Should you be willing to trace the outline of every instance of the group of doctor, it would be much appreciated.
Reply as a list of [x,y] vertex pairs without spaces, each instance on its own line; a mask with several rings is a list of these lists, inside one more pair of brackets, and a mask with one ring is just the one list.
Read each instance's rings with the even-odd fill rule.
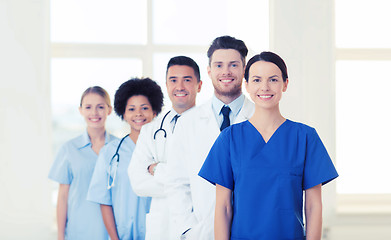
[[[276,53],[264,52],[253,57],[246,63],[248,50],[244,42],[231,36],[222,36],[214,39],[207,52],[209,60],[207,71],[215,90],[211,100],[200,106],[195,107],[197,93],[201,91],[202,84],[198,64],[189,57],[179,56],[171,58],[167,65],[166,76],[166,88],[173,107],[162,114],[163,94],[158,84],[149,78],[131,79],[120,86],[115,95],[114,110],[130,127],[130,133],[119,140],[105,131],[105,120],[112,110],[109,96],[105,90],[97,86],[87,89],[82,96],[79,109],[87,124],[87,129],[84,134],[67,142],[60,150],[50,171],[49,178],[60,183],[57,208],[58,239],[124,239],[171,240],[188,239],[193,240],[226,239],[320,239],[322,226],[321,186],[339,176],[328,154],[315,130],[309,126],[286,119],[280,114],[279,103],[282,95],[287,89],[289,80],[285,63]],[[242,92],[243,77],[252,102]]]

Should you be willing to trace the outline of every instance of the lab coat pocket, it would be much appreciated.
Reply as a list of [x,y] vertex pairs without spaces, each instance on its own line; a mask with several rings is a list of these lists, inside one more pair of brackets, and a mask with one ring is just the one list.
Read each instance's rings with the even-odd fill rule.
[[146,240],[153,240],[166,239],[166,238],[169,234],[168,221],[163,219],[163,214],[162,214],[158,212],[151,212],[146,215]]

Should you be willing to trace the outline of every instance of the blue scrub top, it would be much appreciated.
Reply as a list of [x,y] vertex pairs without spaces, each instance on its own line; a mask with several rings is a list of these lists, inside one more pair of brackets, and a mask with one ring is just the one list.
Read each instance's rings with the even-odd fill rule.
[[305,231],[303,220],[303,191],[319,184],[325,184],[339,176],[326,150],[315,129],[300,123],[286,120],[275,132],[267,143],[253,125],[248,121],[233,125],[222,132],[214,144],[198,175],[213,183],[221,185],[233,191],[233,216],[231,228],[231,239],[304,239]]
[[[102,219],[99,204],[93,203],[86,200],[88,189],[90,182],[98,156],[92,149],[90,140],[87,131],[84,134],[73,139],[64,144],[59,151],[49,173],[49,178],[61,184],[70,184],[68,198],[67,215],[67,219],[65,231],[65,239],[74,240],[83,240],[87,239],[108,240],[108,235]],[[117,139],[113,135],[106,134],[106,145],[110,140]]]
[[[111,189],[107,189],[109,173],[109,164],[116,162],[111,160],[116,151],[119,144],[120,140],[116,140],[109,143],[101,150],[90,185],[87,197],[87,200],[106,205],[112,205],[118,234],[121,240],[144,240],[146,228],[145,223],[146,219],[146,215],[149,211],[150,203],[151,199],[148,197],[139,197],[133,192],[128,175],[128,168],[135,145],[128,135],[122,143],[118,151],[120,158],[114,183],[114,185]],[[110,183],[112,182],[114,174],[114,169],[112,169],[110,176]]]

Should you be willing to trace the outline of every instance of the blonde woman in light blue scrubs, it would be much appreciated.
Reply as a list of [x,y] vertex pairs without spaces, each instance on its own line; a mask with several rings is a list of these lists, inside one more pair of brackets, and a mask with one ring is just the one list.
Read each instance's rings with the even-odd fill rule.
[[112,111],[109,95],[104,89],[98,86],[94,86],[85,90],[81,98],[79,110],[86,122],[87,128],[83,134],[65,143],[61,148],[52,166],[48,177],[60,184],[58,193],[57,212],[58,240],[84,240],[88,239],[101,240],[108,240],[108,235],[101,216],[99,204],[93,203],[86,200],[89,185],[99,153],[102,147],[112,140],[117,139],[105,131],[105,123],[108,116]]

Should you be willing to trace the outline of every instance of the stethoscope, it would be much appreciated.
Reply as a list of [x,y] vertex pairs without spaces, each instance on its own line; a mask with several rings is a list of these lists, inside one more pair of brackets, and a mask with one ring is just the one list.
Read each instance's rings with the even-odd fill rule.
[[[121,140],[118,145],[115,153],[111,159],[109,165],[109,171],[107,183],[107,189],[110,189],[115,186],[114,184],[117,172],[118,165],[119,163],[120,157],[119,153],[118,153],[122,143],[123,142],[125,138],[129,136],[129,134],[124,137]],[[153,138],[156,140],[156,136],[159,131],[162,131],[164,134],[164,138],[168,137],[167,136],[167,133],[163,126],[165,119],[171,111],[168,111],[164,116],[161,122],[160,128],[155,131]],[[114,172],[113,175],[113,179],[111,184],[110,185],[110,180],[111,174],[112,168]],[[114,159],[114,164],[113,162]]]
[[165,129],[164,130],[163,126],[165,119],[167,116],[171,111],[171,110],[167,112],[164,116],[161,122],[160,128],[156,130],[154,134],[153,139],[156,140],[156,134],[160,131],[161,131],[165,134],[163,135],[165,139],[167,137],[167,133]]
[[[117,170],[119,163],[120,157],[119,153],[118,153],[122,143],[125,139],[125,138],[129,136],[129,134],[126,135],[126,136],[122,138],[118,145],[115,153],[111,159],[109,164],[109,168],[107,185],[107,189],[112,189],[110,188],[114,187],[115,177],[116,179]],[[110,180],[112,168],[113,165],[113,171],[114,171],[112,183],[110,185]],[[114,163],[112,165],[113,159],[114,161]],[[116,160],[114,160],[115,158]]]

